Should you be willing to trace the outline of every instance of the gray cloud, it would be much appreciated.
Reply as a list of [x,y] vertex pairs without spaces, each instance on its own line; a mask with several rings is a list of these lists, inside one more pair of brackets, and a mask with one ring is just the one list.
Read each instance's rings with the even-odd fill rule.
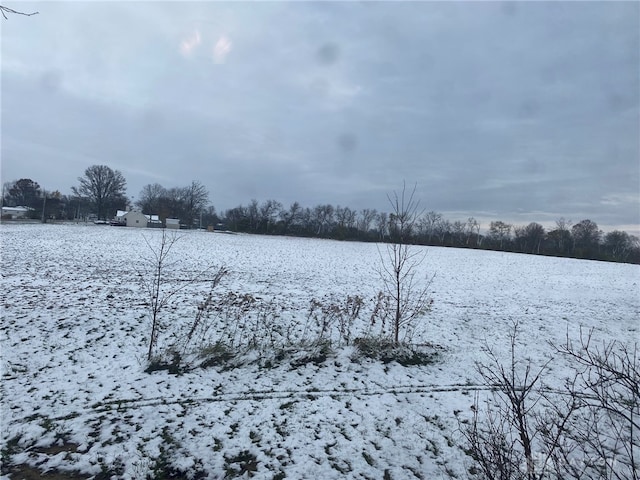
[[42,13],[32,18],[11,18],[2,25],[2,181],[29,176],[47,187],[68,191],[85,168],[96,162],[122,170],[134,197],[147,182],[175,186],[198,179],[209,187],[213,204],[227,209],[253,197],[306,204],[327,203],[386,209],[386,193],[406,182],[417,182],[424,207],[462,218],[470,216],[519,222],[567,217],[576,220],[590,218],[608,227],[640,225],[639,106],[639,4],[622,2],[466,3],[377,2],[373,3],[103,3],[57,3],[23,4]]

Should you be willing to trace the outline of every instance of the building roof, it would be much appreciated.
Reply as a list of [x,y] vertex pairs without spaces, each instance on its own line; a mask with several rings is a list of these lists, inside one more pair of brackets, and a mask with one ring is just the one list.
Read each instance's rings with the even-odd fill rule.
[[21,212],[28,212],[34,210],[33,208],[24,206],[14,206],[16,207],[3,206],[1,211]]
[[[126,211],[118,210],[116,214],[116,218],[122,219],[126,218],[126,216],[132,213],[138,214],[139,215],[143,215],[148,219],[149,219],[150,215],[145,215],[141,212],[137,210]],[[152,215],[151,217],[157,217],[157,215],[155,216]]]

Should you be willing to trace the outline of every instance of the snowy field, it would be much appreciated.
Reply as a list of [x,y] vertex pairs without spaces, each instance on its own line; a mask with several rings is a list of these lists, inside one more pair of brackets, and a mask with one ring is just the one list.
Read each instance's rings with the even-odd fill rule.
[[[542,365],[553,351],[548,342],[562,342],[567,334],[575,338],[581,328],[595,328],[596,339],[638,340],[640,311],[640,266],[430,247],[422,267],[425,275],[436,275],[430,287],[433,308],[422,320],[413,342],[436,344],[439,355],[433,364],[408,366],[355,357],[353,346],[337,347],[325,361],[294,365],[288,360],[266,366],[257,361],[231,367],[197,368],[178,376],[164,370],[145,374],[150,322],[146,296],[139,277],[151,253],[145,241],[158,246],[161,231],[78,225],[0,225],[1,253],[2,441],[3,461],[66,473],[66,478],[88,478],[106,471],[118,478],[143,479],[168,465],[188,478],[231,478],[235,475],[260,479],[405,478],[463,478],[469,461],[460,448],[457,417],[469,416],[475,393],[482,390],[473,362],[485,359],[481,346],[488,344],[506,358],[510,322],[519,320],[522,332],[519,347],[522,354]],[[279,321],[296,330],[304,327],[311,300],[359,295],[366,299],[359,332],[366,331],[373,298],[380,289],[378,246],[372,244],[182,231],[176,247],[172,279],[188,278],[208,265],[226,265],[230,272],[216,291],[251,295],[278,307]],[[160,349],[172,340],[169,333],[192,321],[208,287],[204,280],[184,288],[162,315],[171,328],[159,339]],[[35,478],[26,467],[5,473],[4,478]],[[558,382],[563,378],[563,364],[550,364]]]

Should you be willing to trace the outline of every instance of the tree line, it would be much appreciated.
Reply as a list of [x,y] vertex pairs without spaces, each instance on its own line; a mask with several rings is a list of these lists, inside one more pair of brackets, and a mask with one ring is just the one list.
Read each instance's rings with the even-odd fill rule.
[[136,202],[126,196],[126,180],[122,173],[103,165],[95,165],[86,169],[83,176],[78,177],[78,185],[71,187],[71,194],[62,194],[59,190],[45,191],[35,180],[24,178],[3,184],[2,199],[2,206],[20,206],[29,208],[28,217],[33,219],[52,220],[112,220],[118,210],[124,211],[136,208],[147,214],[159,215],[163,221],[167,218],[178,218],[183,225],[192,227],[197,217],[203,213],[208,216],[203,220],[210,221],[213,208],[209,204],[207,189],[200,183],[196,181],[185,187],[164,188],[158,184],[145,186]]
[[[602,232],[594,221],[587,219],[574,223],[563,218],[556,221],[554,228],[546,229],[539,223],[532,222],[525,226],[519,226],[500,221],[490,221],[487,233],[482,233],[482,224],[472,216],[465,221],[450,221],[439,212],[429,211],[421,214],[405,235],[408,242],[413,244],[481,249],[636,263],[640,263],[640,242],[638,238],[623,231]],[[242,205],[226,211],[221,220],[229,230],[250,233],[318,237],[342,240],[381,241],[393,240],[397,221],[393,214],[370,209],[354,210],[343,206],[319,205],[312,208],[303,208],[296,201],[287,208],[274,200],[268,200],[260,204],[253,199],[246,207]]]
[[[298,201],[286,206],[271,198],[260,203],[254,199],[220,213],[209,203],[209,192],[201,182],[193,181],[188,186],[167,188],[157,183],[145,185],[135,202],[126,196],[126,180],[120,172],[103,165],[95,165],[86,169],[69,195],[63,195],[58,190],[46,192],[37,182],[25,178],[3,184],[2,206],[29,206],[31,218],[68,220],[92,218],[110,220],[115,216],[116,211],[136,208],[147,214],[158,215],[163,222],[167,218],[178,218],[184,229],[214,226],[234,232],[274,235],[285,235],[376,242],[392,241],[395,234],[394,227],[398,222],[394,214],[366,208],[358,211],[345,206],[325,204],[305,208]],[[547,229],[535,222],[520,226],[500,221],[493,221],[482,230],[483,225],[472,216],[465,220],[450,221],[439,212],[427,211],[419,214],[409,230],[402,233],[411,244],[483,249],[633,263],[640,264],[640,242],[638,238],[623,231],[602,232],[596,223],[588,219],[573,223],[563,218],[557,220],[554,227]]]

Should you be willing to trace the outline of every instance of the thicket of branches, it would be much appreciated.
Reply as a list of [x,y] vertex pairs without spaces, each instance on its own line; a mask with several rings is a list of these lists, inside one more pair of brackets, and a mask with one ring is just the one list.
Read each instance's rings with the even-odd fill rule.
[[593,331],[581,335],[577,343],[568,338],[565,343],[554,348],[558,357],[568,362],[573,370],[562,389],[552,389],[545,383],[551,374],[548,364],[536,367],[530,361],[519,359],[516,344],[519,329],[516,323],[510,335],[510,359],[504,363],[493,350],[487,348],[488,362],[478,364],[478,371],[484,381],[494,392],[482,402],[476,395],[471,422],[461,421],[461,431],[466,443],[466,450],[472,459],[469,472],[472,477],[490,480],[595,479],[618,480],[637,480],[640,475],[640,361],[637,343],[630,345],[621,341],[597,342],[593,337]]

